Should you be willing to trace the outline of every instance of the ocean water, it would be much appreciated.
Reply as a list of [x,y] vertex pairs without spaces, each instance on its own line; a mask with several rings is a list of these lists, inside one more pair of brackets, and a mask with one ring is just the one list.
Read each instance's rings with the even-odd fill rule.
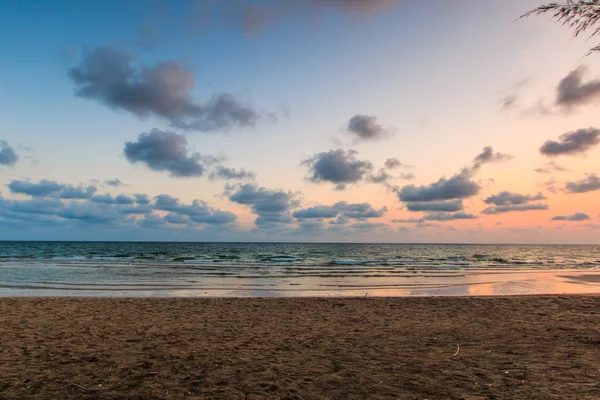
[[0,296],[231,296],[412,296],[435,295],[485,295],[559,293],[600,293],[600,246],[387,244],[306,244],[274,243],[173,243],[71,242],[0,242]]

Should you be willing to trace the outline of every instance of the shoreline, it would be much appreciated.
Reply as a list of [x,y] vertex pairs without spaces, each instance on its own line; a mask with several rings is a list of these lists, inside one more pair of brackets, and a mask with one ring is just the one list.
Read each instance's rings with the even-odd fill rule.
[[181,399],[364,399],[508,398],[517,400],[558,398],[565,399],[593,399],[600,398],[600,294],[536,295],[429,297],[209,298],[178,298],[2,297],[0,303],[0,399]]

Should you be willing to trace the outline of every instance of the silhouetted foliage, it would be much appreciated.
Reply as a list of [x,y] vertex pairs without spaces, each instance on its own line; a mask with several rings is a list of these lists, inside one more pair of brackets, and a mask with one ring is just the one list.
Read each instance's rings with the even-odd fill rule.
[[[600,26],[596,26],[600,20],[600,0],[568,0],[565,4],[553,3],[542,5],[522,15],[519,19],[531,16],[532,15],[551,14],[554,19],[573,30],[573,37],[577,37],[587,31],[592,31],[588,39],[600,33]],[[596,45],[587,52],[586,56],[592,53],[600,51],[600,45]]]

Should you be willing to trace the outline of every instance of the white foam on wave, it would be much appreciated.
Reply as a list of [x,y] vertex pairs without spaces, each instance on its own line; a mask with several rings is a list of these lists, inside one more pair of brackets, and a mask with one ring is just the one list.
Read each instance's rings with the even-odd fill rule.
[[76,261],[87,260],[87,257],[83,256],[55,256],[57,257],[53,257],[52,260],[61,261]]

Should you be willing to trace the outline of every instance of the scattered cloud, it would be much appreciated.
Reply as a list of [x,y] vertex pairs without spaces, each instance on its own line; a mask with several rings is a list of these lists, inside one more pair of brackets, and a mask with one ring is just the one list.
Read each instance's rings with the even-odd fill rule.
[[230,186],[226,186],[226,193],[230,201],[240,204],[250,206],[253,213],[257,215],[255,223],[258,227],[267,228],[283,224],[288,224],[292,222],[291,210],[299,205],[299,201],[294,193],[277,190],[270,190],[252,183]]
[[570,215],[564,216],[556,216],[552,218],[551,217],[551,221],[581,221],[590,220],[591,218],[589,215],[584,213],[579,212]]
[[106,185],[116,187],[127,186],[127,185],[117,178],[109,180],[107,180],[103,181]]
[[490,196],[484,200],[484,203],[498,206],[513,205],[519,205],[534,201],[544,200],[547,199],[541,192],[535,195],[524,195],[516,193],[512,193],[507,191],[503,191],[495,195]]
[[251,180],[256,177],[254,173],[250,171],[243,169],[238,169],[230,168],[219,165],[210,173],[209,178],[212,180],[216,180],[220,179],[227,180]]
[[97,191],[96,187],[92,185],[85,187],[83,185],[75,186],[64,184],[44,179],[36,183],[25,180],[13,180],[8,184],[6,185],[13,194],[22,194],[34,197],[56,196],[65,199],[85,199],[89,198]]
[[440,178],[438,181],[426,186],[407,185],[401,188],[397,194],[399,199],[404,202],[427,202],[452,200],[468,198],[478,194],[481,188],[477,183],[470,180],[469,174],[462,172],[449,178]]
[[154,129],[147,133],[141,133],[135,142],[125,142],[124,153],[128,161],[132,163],[142,163],[148,166],[153,171],[168,171],[171,177],[182,178],[203,176],[207,171],[210,179],[254,179],[254,173],[242,169],[238,170],[222,166],[216,157],[191,151],[188,147],[188,142],[186,136],[173,132]]
[[358,114],[349,119],[347,126],[347,131],[359,140],[375,140],[389,138],[391,134],[390,130],[377,123],[377,117]]
[[401,162],[396,158],[388,158],[385,162],[384,164],[385,168],[389,169],[404,168],[412,168],[412,166],[408,165],[405,164]]
[[421,218],[420,222],[425,221],[438,221],[442,222],[446,221],[463,220],[471,220],[479,218],[474,215],[463,212],[447,213],[449,212],[443,212],[441,213],[435,213],[426,215],[422,218]]
[[165,119],[175,128],[202,131],[226,130],[235,127],[253,127],[261,117],[261,113],[249,105],[241,102],[232,95],[225,93],[216,94],[204,103],[198,103],[192,98],[195,82],[194,74],[173,61],[160,62],[154,66],[137,67],[133,64],[134,58],[132,54],[109,47],[102,46],[95,49],[83,51],[80,64],[69,69],[68,73],[75,85],[75,96],[98,101],[115,110],[125,110],[141,118],[154,116]]
[[462,200],[453,200],[451,201],[442,201],[420,202],[411,202],[406,204],[407,210],[413,212],[454,212],[463,210],[464,206]]
[[512,159],[512,155],[502,153],[498,152],[494,152],[493,148],[491,146],[487,146],[483,148],[482,152],[475,157],[472,164],[471,169],[474,172],[480,169],[484,164],[503,162]]
[[584,154],[584,153],[600,143],[600,130],[595,128],[587,128],[563,134],[559,137],[559,141],[547,140],[540,148],[540,152],[544,155],[551,157],[554,157],[562,155],[575,155]]
[[600,190],[600,178],[595,174],[587,174],[586,177],[578,181],[570,182],[566,182],[565,188],[568,193],[583,193],[598,190]]
[[522,212],[526,211],[541,210],[549,210],[549,206],[545,204],[538,203],[534,204],[510,205],[488,207],[481,212],[484,214],[493,215],[510,212],[518,211]]
[[553,161],[549,161],[551,162],[547,162],[544,166],[534,169],[535,172],[543,174],[547,174],[555,172],[563,172],[568,171],[568,170],[557,163]]
[[314,183],[328,182],[335,184],[336,190],[344,190],[348,184],[358,183],[373,170],[373,165],[368,161],[363,161],[356,158],[357,152],[353,150],[344,151],[343,149],[338,149],[316,154],[312,157],[301,162],[301,165],[306,165],[309,169],[310,175],[307,180]]
[[5,141],[0,139],[0,165],[10,166],[14,166],[19,159],[19,157],[11,146]]
[[549,209],[548,205],[540,203],[532,203],[530,202],[544,200],[547,198],[541,193],[534,195],[526,195],[505,191],[503,191],[495,195],[490,196],[483,201],[491,206],[486,208],[481,213],[491,215],[517,211],[523,212],[525,211],[542,210],[547,210]]
[[147,133],[141,133],[136,142],[126,142],[124,149],[124,153],[129,162],[134,163],[144,163],[151,169],[155,171],[168,171],[172,177],[187,177],[202,176],[205,171],[205,164],[210,162],[213,158],[208,158],[196,152],[191,152],[187,146],[188,142],[185,136],[172,132],[155,129]]
[[584,75],[588,72],[588,67],[582,65],[573,70],[564,78],[559,83],[557,89],[556,105],[565,109],[569,110],[576,106],[589,104],[600,100],[600,80],[591,80],[584,83],[583,80]]

